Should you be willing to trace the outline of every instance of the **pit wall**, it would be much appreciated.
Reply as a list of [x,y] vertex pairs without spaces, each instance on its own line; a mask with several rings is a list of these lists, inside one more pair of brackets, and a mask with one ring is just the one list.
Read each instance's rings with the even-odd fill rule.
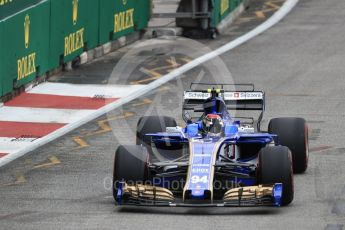
[[10,94],[49,72],[79,58],[83,53],[89,56],[91,51],[107,44],[114,47],[114,41],[122,41],[120,45],[124,45],[127,36],[131,37],[146,28],[150,17],[151,1],[146,0],[34,0],[0,0],[0,97]]

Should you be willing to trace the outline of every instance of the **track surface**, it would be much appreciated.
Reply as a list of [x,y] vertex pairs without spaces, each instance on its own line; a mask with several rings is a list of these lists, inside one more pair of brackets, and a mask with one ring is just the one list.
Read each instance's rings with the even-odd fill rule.
[[[310,128],[310,166],[306,174],[295,176],[295,200],[291,206],[284,208],[197,209],[193,208],[122,208],[114,207],[110,189],[113,154],[118,143],[134,143],[134,128],[139,117],[144,114],[157,112],[179,117],[180,110],[175,104],[180,105],[180,92],[174,93],[175,88],[168,90],[174,86],[181,91],[204,70],[197,69],[189,73],[180,81],[174,82],[147,96],[84,126],[70,134],[14,162],[0,170],[0,229],[188,229],[238,229],[242,227],[249,229],[342,229],[345,224],[345,146],[343,138],[345,108],[344,104],[345,40],[345,1],[302,0],[288,17],[272,29],[248,43],[221,57],[231,72],[234,82],[254,82],[258,88],[267,91],[267,111],[264,118],[264,128],[270,118],[282,116],[299,116],[307,118]],[[119,59],[127,50],[123,49],[103,59],[64,76],[51,80],[69,82],[107,83],[107,78],[112,68],[111,62]],[[228,34],[214,41],[203,41],[210,47],[215,47],[229,40],[233,35],[233,28]],[[130,81],[142,80],[143,76],[138,73]],[[225,81],[230,79],[215,79]],[[162,101],[168,104],[163,106]]]

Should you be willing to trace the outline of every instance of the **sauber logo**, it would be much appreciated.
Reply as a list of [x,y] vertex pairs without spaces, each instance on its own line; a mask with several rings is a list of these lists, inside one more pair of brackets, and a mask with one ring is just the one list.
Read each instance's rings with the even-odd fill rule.
[[73,0],[72,3],[73,7],[73,11],[72,15],[73,19],[73,25],[76,25],[77,24],[78,16],[78,6],[79,0]]
[[24,24],[24,28],[25,44],[25,48],[28,48],[29,46],[30,30],[30,19],[29,15],[26,15],[25,17]]

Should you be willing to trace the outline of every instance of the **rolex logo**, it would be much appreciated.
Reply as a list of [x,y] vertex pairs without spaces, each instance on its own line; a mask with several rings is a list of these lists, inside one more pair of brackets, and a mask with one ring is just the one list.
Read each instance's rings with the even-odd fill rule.
[[125,5],[127,4],[127,0],[122,0],[124,6]]
[[29,47],[29,43],[30,29],[30,19],[29,15],[26,15],[25,17],[24,24],[24,28],[25,44],[25,48],[28,48]]
[[72,14],[73,20],[73,25],[76,25],[78,18],[78,6],[79,0],[74,0],[72,1],[73,9],[73,16]]

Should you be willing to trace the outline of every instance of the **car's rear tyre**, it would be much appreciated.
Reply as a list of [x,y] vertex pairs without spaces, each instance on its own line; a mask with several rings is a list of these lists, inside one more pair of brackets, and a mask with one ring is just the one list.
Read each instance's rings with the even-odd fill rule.
[[290,204],[292,202],[294,195],[293,174],[291,156],[290,150],[284,146],[271,146],[262,148],[259,153],[259,158],[257,174],[258,184],[268,184],[281,183],[283,184],[282,203],[283,206]]
[[305,172],[308,166],[309,151],[308,128],[306,121],[302,118],[276,118],[269,121],[268,132],[270,133],[278,135],[279,144],[287,147],[291,150],[293,165],[294,173],[301,173]]
[[165,132],[167,127],[176,127],[177,125],[176,120],[173,118],[165,116],[146,116],[140,118],[137,125],[136,140],[136,144],[145,146],[148,150],[151,155],[152,161],[161,161],[174,159],[181,156],[182,152],[183,144],[174,144],[167,142],[160,145],[155,148],[156,149],[151,148],[151,137],[144,136],[149,133]]
[[149,175],[148,166],[149,158],[149,154],[144,146],[138,146],[122,145],[117,148],[115,153],[113,175],[113,193],[114,199],[116,199],[117,193],[117,186],[119,182],[124,181],[129,184],[140,183],[144,183],[148,179]]

